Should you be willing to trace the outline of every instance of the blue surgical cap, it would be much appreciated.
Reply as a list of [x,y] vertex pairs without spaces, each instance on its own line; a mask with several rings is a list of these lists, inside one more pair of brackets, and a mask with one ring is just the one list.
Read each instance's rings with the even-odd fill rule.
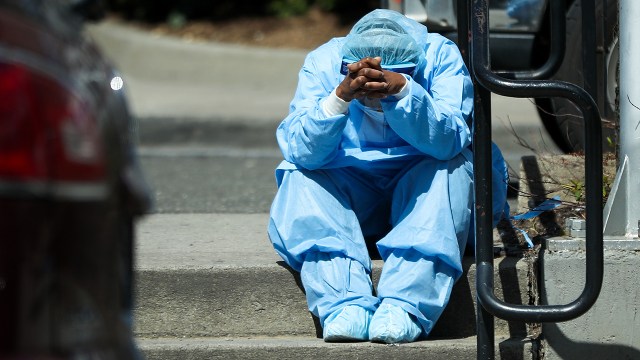
[[424,56],[424,52],[414,37],[417,33],[422,32],[425,38],[427,33],[425,27],[395,11],[378,9],[366,15],[356,23],[348,35],[342,49],[343,62],[348,63],[356,62],[365,57],[382,57],[382,66],[418,65],[420,59]]

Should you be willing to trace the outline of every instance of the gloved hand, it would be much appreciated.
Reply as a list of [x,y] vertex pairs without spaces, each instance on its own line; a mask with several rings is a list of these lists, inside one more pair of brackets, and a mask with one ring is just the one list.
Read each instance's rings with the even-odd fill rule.
[[366,97],[380,99],[385,98],[390,95],[394,95],[400,92],[406,83],[406,78],[402,74],[386,70],[382,70],[382,78],[378,81],[370,81],[364,84],[363,88],[368,90]]
[[349,101],[366,97],[380,99],[398,93],[406,83],[406,79],[402,74],[381,69],[381,57],[369,58],[364,58],[357,62],[347,65],[349,73],[338,86],[336,89],[336,95],[344,101]]

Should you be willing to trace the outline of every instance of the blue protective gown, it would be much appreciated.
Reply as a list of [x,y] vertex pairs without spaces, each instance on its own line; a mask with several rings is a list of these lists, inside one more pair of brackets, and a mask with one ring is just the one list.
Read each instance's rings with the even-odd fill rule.
[[[424,50],[424,55],[412,76],[407,76],[409,91],[403,98],[391,97],[382,100],[382,112],[368,108],[355,100],[351,102],[347,113],[329,117],[324,114],[321,104],[344,78],[340,73],[341,50],[346,38],[335,38],[308,54],[299,75],[299,83],[290,107],[290,112],[277,129],[277,140],[285,158],[276,171],[278,191],[272,205],[268,233],[276,251],[293,269],[300,271],[310,311],[320,318],[322,325],[328,315],[348,305],[359,305],[374,312],[380,302],[388,302],[401,307],[416,317],[427,335],[447,304],[453,285],[462,273],[461,259],[472,225],[473,183],[470,122],[473,105],[473,86],[456,44],[440,35],[428,33],[425,26],[401,16],[397,20]],[[371,263],[365,241],[368,236],[379,236],[377,247],[384,263],[376,297],[372,294]],[[501,216],[506,195],[506,167],[498,150],[494,147],[497,195],[494,210],[496,220]],[[377,10],[366,16],[390,16],[386,10]]]

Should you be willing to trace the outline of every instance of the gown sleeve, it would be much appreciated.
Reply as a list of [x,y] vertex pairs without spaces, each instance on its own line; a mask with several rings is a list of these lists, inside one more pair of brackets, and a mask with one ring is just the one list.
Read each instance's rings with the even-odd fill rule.
[[473,106],[473,86],[467,70],[457,47],[449,39],[431,43],[425,57],[426,65],[423,71],[413,78],[408,77],[409,94],[401,98],[390,97],[382,101],[383,110],[390,127],[401,137],[418,150],[439,160],[450,160],[471,144],[471,132],[466,120],[470,119]]
[[311,170],[320,168],[335,158],[338,152],[342,138],[342,134],[347,122],[347,114],[341,114],[327,117],[322,108],[322,102],[325,101],[338,84],[338,78],[334,66],[335,59],[339,52],[335,42],[330,42],[310,53],[306,58],[302,68],[299,73],[298,85],[293,99],[290,105],[289,114],[280,124],[276,133],[277,141],[286,161]]

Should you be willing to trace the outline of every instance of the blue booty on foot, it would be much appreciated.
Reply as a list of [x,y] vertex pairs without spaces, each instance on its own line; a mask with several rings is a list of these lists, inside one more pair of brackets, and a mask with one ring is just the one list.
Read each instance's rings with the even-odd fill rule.
[[389,344],[413,342],[419,337],[422,331],[421,327],[417,322],[410,314],[400,307],[395,305],[383,303],[376,311],[372,318],[369,330],[369,339],[374,342],[380,342]]
[[333,313],[325,320],[323,328],[323,337],[325,342],[350,341],[364,341],[368,340],[368,330],[372,315],[372,312],[359,306],[349,305],[340,310]]

